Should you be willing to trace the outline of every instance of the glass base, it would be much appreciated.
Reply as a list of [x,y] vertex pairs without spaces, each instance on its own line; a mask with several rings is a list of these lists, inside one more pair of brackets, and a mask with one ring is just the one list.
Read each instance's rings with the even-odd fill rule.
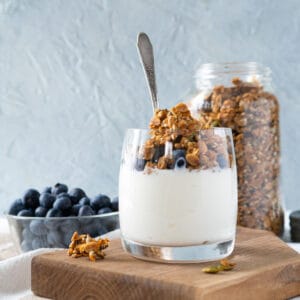
[[161,262],[166,263],[193,263],[217,260],[223,259],[231,254],[234,248],[235,239],[233,239],[209,244],[205,244],[185,246],[156,246],[148,245],[133,241],[122,237],[122,243],[124,250],[133,256],[140,259],[151,261]]

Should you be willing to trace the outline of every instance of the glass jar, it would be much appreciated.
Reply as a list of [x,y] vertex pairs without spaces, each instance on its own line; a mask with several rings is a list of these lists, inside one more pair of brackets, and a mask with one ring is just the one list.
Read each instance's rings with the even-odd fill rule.
[[280,236],[283,230],[283,211],[281,206],[279,194],[280,166],[279,115],[279,104],[271,85],[271,72],[269,68],[254,62],[247,63],[231,63],[203,64],[198,70],[195,78],[197,91],[188,101],[189,105],[194,117],[200,118],[203,128],[218,127],[228,127],[232,129],[236,155],[238,175],[238,225],[271,231]]
[[[154,147],[149,147],[153,137],[149,134],[149,130],[135,129],[128,129],[124,140],[119,180],[120,218],[120,226],[123,246],[125,251],[138,258],[163,262],[191,262],[217,260],[226,257],[232,253],[235,241],[237,209],[237,180],[234,150],[231,130],[227,128],[216,128],[193,132],[193,142],[189,141],[186,149],[184,133],[172,132],[172,135],[177,135],[176,139],[161,142]],[[182,141],[179,146],[178,139]]]

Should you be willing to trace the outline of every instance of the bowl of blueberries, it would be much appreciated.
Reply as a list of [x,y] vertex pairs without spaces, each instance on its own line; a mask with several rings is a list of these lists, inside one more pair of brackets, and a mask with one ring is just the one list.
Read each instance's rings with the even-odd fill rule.
[[52,187],[45,188],[41,193],[35,189],[30,189],[25,192],[22,197],[14,201],[11,205],[6,215],[14,243],[19,252],[24,252],[41,248],[68,248],[73,233],[76,231],[80,234],[87,233],[94,237],[102,235],[119,228],[118,197],[111,198],[104,194],[99,194],[92,198],[88,197],[83,189],[79,188],[74,188],[69,190],[67,185],[61,183],[57,183]]

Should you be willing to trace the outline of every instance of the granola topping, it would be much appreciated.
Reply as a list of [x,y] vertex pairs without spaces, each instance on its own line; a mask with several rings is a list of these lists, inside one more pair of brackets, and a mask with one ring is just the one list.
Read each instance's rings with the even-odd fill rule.
[[[191,113],[188,107],[185,103],[180,103],[170,109],[158,109],[154,115],[150,122],[150,139],[144,143],[141,153],[141,157],[146,161],[145,165],[147,169],[151,168],[164,169],[171,169],[174,165],[174,161],[173,150],[183,150],[185,154],[185,158],[188,169],[205,169],[217,167],[225,168],[230,166],[231,156],[228,158],[228,142],[220,136],[216,135],[211,130],[199,132],[202,125],[200,121],[192,117]],[[225,164],[219,160],[220,155],[224,156],[227,163]],[[214,127],[210,125],[208,128]]]

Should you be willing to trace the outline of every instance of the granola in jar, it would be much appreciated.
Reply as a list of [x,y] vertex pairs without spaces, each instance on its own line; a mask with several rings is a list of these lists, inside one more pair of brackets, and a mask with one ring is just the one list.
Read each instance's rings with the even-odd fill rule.
[[[280,202],[279,195],[280,160],[279,121],[279,105],[276,96],[270,91],[266,77],[262,76],[257,76],[260,66],[253,63],[248,66],[234,65],[214,66],[210,64],[211,72],[207,70],[208,64],[201,67],[207,71],[202,72],[202,77],[209,77],[215,71],[215,78],[209,82],[214,85],[209,87],[203,83],[202,92],[192,100],[190,104],[195,114],[199,117],[201,128],[222,127],[228,127],[232,129],[235,148],[238,174],[238,224],[246,227],[270,230],[278,235],[282,235],[283,225],[283,213]],[[240,77],[234,77],[236,67],[239,71]]]

